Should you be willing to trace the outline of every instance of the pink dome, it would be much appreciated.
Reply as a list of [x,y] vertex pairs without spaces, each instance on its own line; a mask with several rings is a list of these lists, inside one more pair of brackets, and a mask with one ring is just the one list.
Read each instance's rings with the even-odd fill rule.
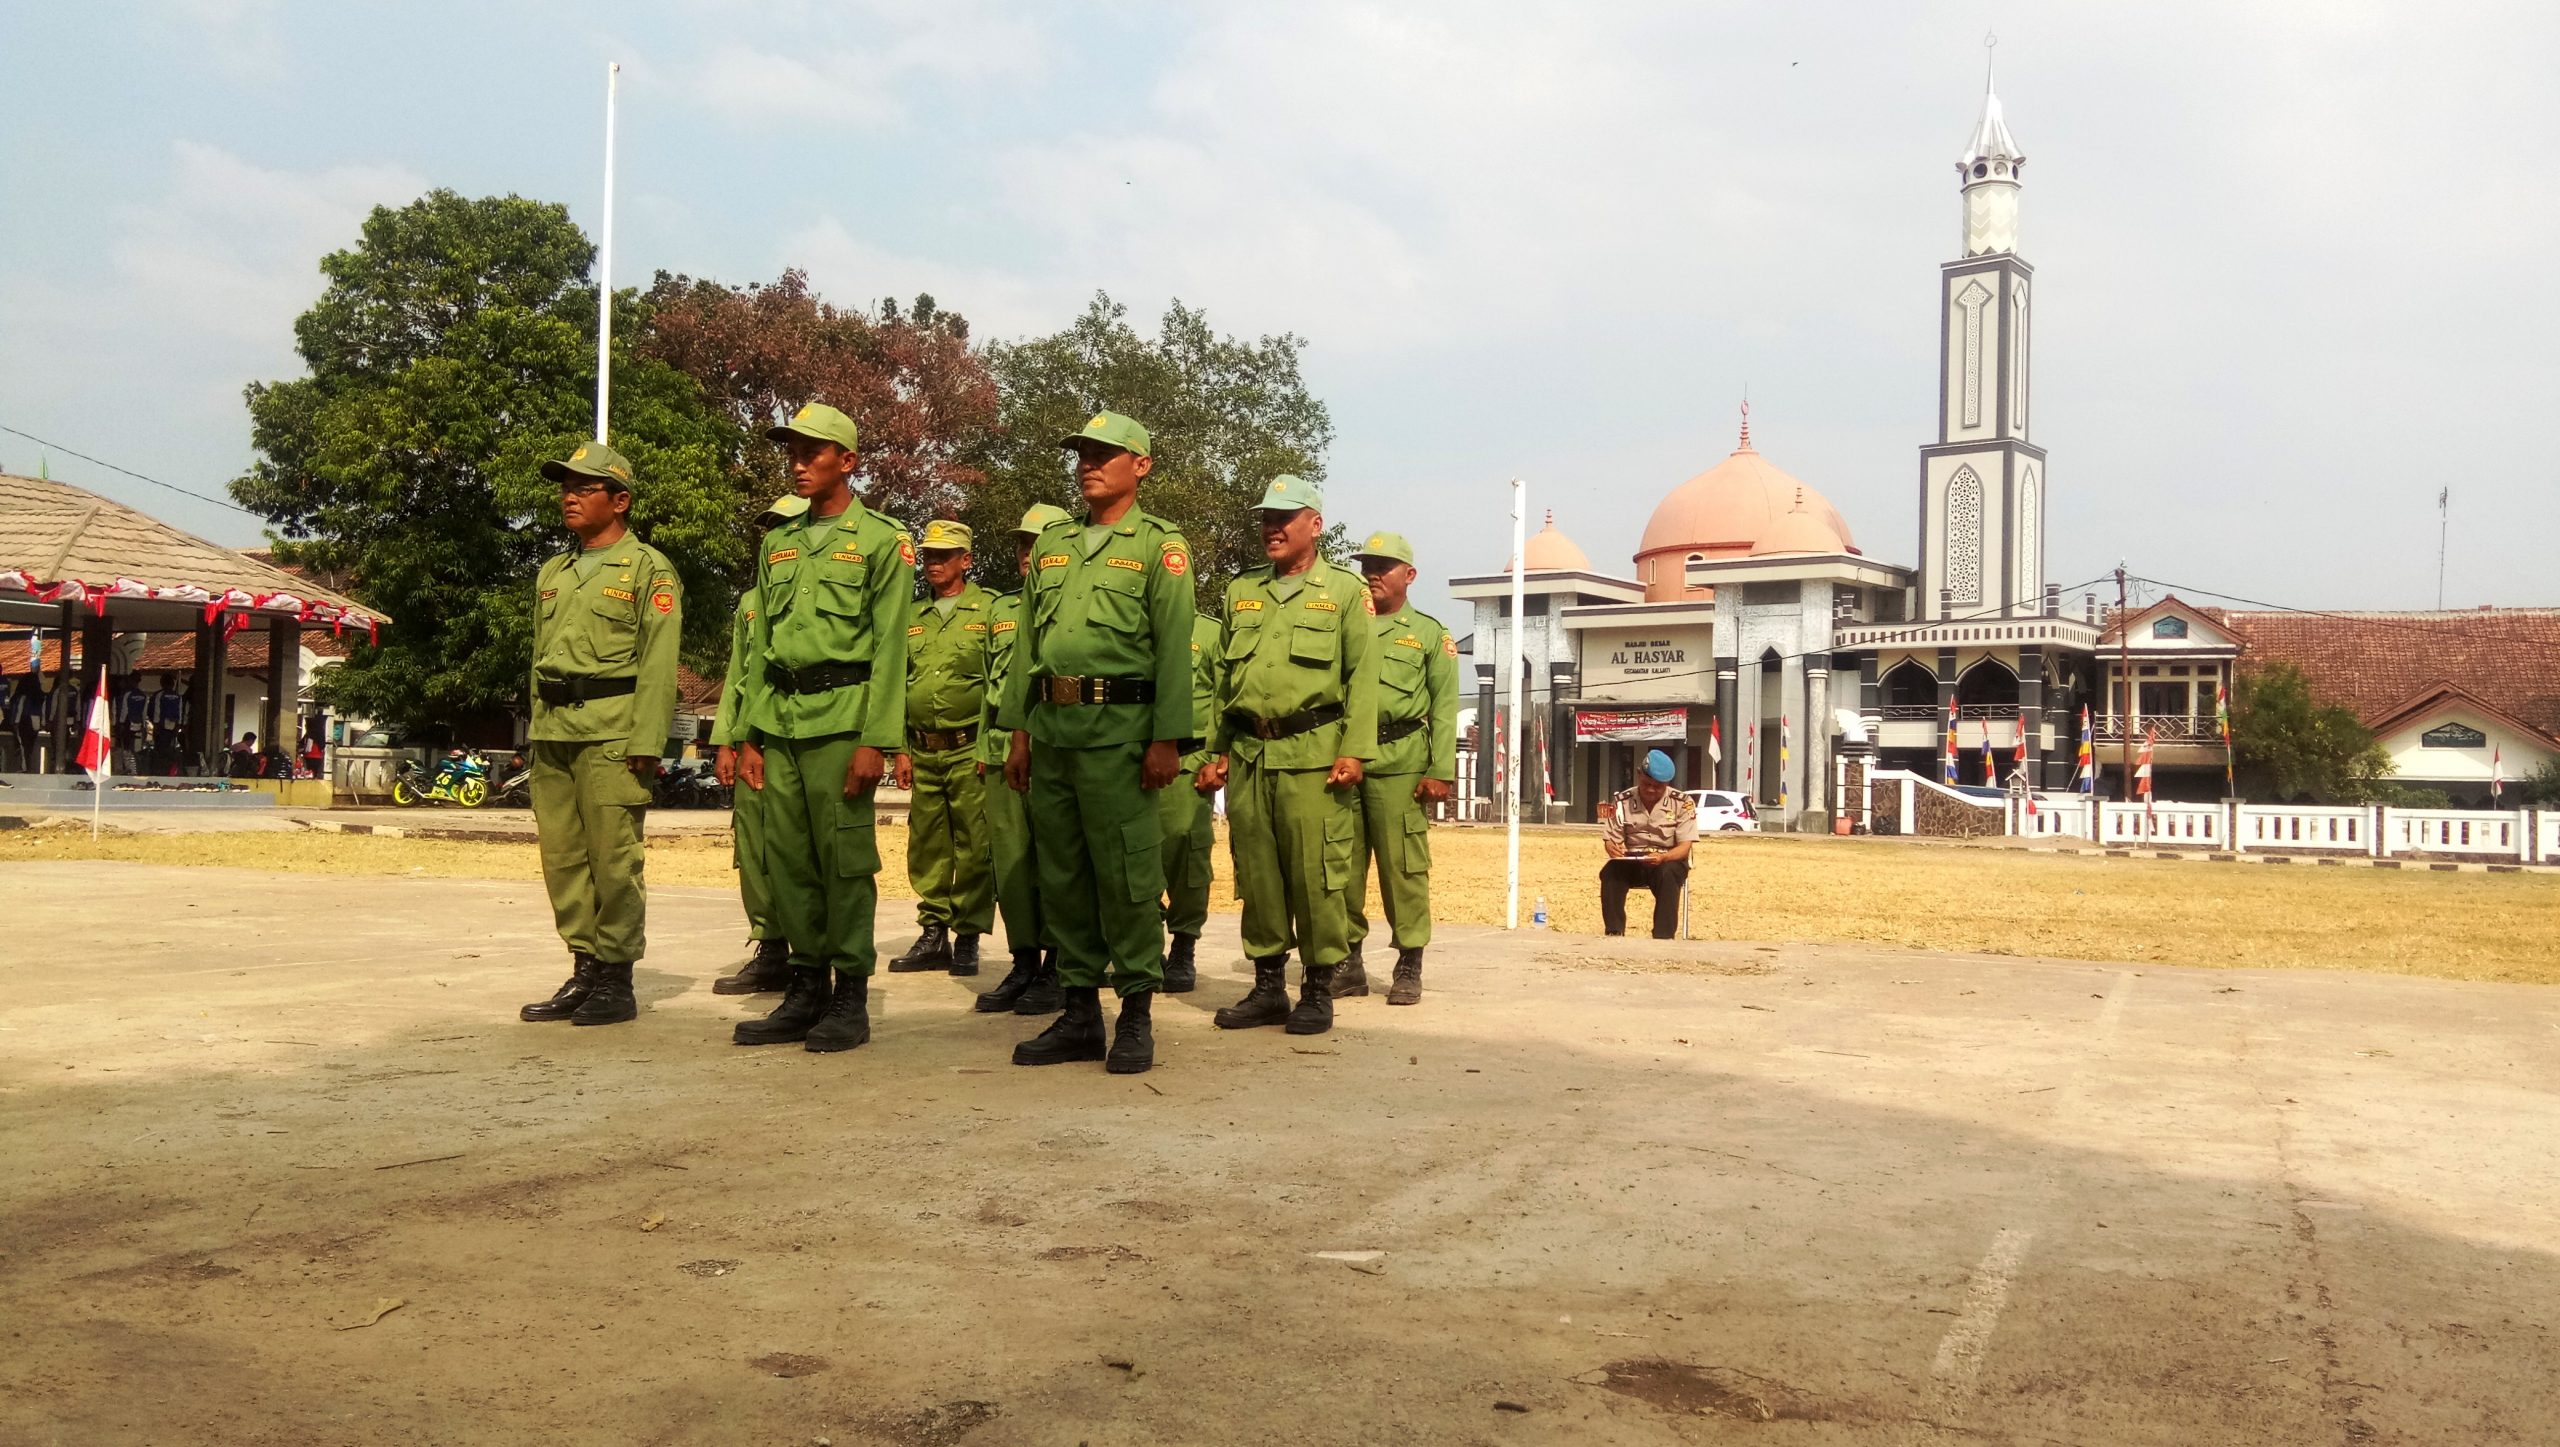
[[1548,510],[1543,529],[1525,540],[1524,549],[1526,566],[1529,572],[1552,571],[1591,571],[1591,563],[1583,550],[1555,527],[1553,512]]
[[[1653,511],[1634,559],[1648,601],[1672,601],[1709,592],[1687,587],[1684,568],[1692,554],[1710,559],[1739,558],[1767,552],[1857,552],[1849,527],[1825,496],[1768,462],[1752,447],[1746,414],[1738,448],[1727,458],[1674,489]],[[1821,533],[1800,524],[1779,532],[1783,520],[1800,510]]]
[[1836,554],[1847,550],[1845,542],[1828,521],[1807,509],[1801,496],[1795,507],[1779,519],[1762,535],[1753,551],[1754,555],[1791,554]]

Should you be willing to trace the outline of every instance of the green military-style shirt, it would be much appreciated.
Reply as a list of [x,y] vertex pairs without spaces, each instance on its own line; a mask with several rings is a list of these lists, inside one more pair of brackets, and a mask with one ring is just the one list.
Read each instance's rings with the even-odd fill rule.
[[1455,783],[1456,724],[1459,702],[1456,642],[1437,620],[1409,605],[1395,614],[1376,617],[1372,643],[1378,654],[1378,725],[1383,732],[1389,724],[1424,719],[1424,727],[1391,742],[1382,741],[1368,772],[1374,774],[1416,774]]
[[908,629],[906,720],[910,729],[943,731],[980,727],[991,678],[991,595],[975,583],[968,583],[954,599],[948,617],[930,596],[915,604]]
[[710,742],[716,746],[736,744],[745,740],[749,712],[744,689],[750,655],[752,626],[755,616],[756,591],[751,588],[741,594],[735,610],[731,648]]
[[991,766],[1002,766],[1009,751],[1011,731],[997,723],[1018,651],[1022,602],[1020,594],[991,595],[988,605],[988,679],[976,748],[976,759]]
[[[1329,768],[1337,758],[1373,759],[1376,755],[1377,667],[1366,586],[1358,573],[1318,558],[1302,573],[1282,578],[1270,564],[1247,572],[1228,584],[1222,653],[1225,669],[1211,747],[1277,769]],[[1327,704],[1341,707],[1341,719],[1286,738],[1266,741],[1232,723],[1230,712],[1270,721]]]
[[[1043,530],[1035,544],[1019,652],[1009,673],[999,720],[1003,728],[1025,728],[1040,744],[1082,748],[1203,736],[1193,717],[1188,644],[1195,615],[1187,542],[1172,525],[1134,506],[1088,551],[1085,519],[1070,519]],[[1032,682],[1038,677],[1141,678],[1155,684],[1152,704],[1053,704],[1037,698]]]
[[[907,635],[915,569],[912,542],[902,527],[856,500],[844,513],[824,521],[805,515],[775,526],[762,539],[745,690],[747,726],[755,736],[801,739],[853,734],[860,744],[891,752],[904,748]],[[776,665],[792,668],[870,666],[867,682],[816,693],[787,693],[767,685],[768,672]]]
[[[530,740],[567,742],[626,741],[628,756],[662,757],[677,700],[676,667],[681,627],[681,587],[671,562],[661,553],[629,533],[599,554],[600,565],[582,579],[578,564],[586,554],[578,550],[549,559],[538,573],[533,645]],[[575,678],[636,680],[634,692],[557,706],[542,701],[539,684]]]
[[1219,618],[1204,613],[1195,618],[1190,646],[1192,661],[1192,703],[1198,747],[1184,753],[1182,767],[1195,770],[1212,755],[1208,745],[1214,719],[1219,708],[1219,696],[1224,675],[1223,630]]

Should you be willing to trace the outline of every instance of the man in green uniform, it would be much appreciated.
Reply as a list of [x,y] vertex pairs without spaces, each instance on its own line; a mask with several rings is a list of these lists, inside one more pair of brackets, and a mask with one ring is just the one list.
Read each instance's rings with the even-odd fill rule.
[[543,463],[542,476],[560,486],[563,519],[580,548],[546,562],[538,574],[533,640],[530,790],[544,875],[559,931],[572,956],[572,973],[550,999],[521,1007],[521,1019],[595,1025],[632,1020],[637,1014],[631,970],[645,950],[644,819],[676,703],[676,663],[681,623],[680,586],[669,559],[628,532],[633,470],[627,460],[598,440],[576,448],[567,460]]
[[1416,575],[1411,546],[1401,534],[1372,533],[1354,556],[1364,572],[1375,617],[1371,646],[1378,659],[1378,753],[1363,773],[1356,816],[1360,829],[1347,901],[1350,953],[1334,982],[1335,998],[1368,995],[1362,947],[1368,931],[1365,896],[1371,855],[1375,856],[1384,910],[1398,951],[1387,1003],[1406,1006],[1420,1002],[1422,956],[1431,936],[1429,806],[1449,800],[1454,790],[1458,680],[1456,643],[1438,621],[1408,605],[1409,589]]
[[1168,937],[1163,989],[1167,994],[1186,993],[1196,988],[1196,945],[1206,923],[1214,872],[1214,796],[1198,788],[1198,771],[1209,761],[1208,722],[1217,710],[1219,685],[1223,674],[1220,623],[1213,615],[1196,616],[1190,640],[1192,703],[1197,736],[1183,740],[1176,780],[1156,794],[1163,844],[1166,884],[1165,921]]
[[851,491],[857,433],[852,419],[833,407],[813,403],[767,435],[789,447],[796,493],[810,502],[808,512],[767,532],[760,547],[757,611],[749,635],[748,739],[740,745],[739,769],[751,788],[765,791],[767,853],[775,910],[791,951],[783,1001],[767,1017],[738,1023],[732,1038],[745,1045],[803,1041],[811,1052],[847,1051],[868,1041],[867,986],[877,957],[873,937],[879,867],[873,797],[889,756],[904,745],[907,634],[915,574],[912,542],[896,522],[866,509]]
[[[1222,705],[1213,727],[1214,758],[1200,772],[1204,788],[1225,786],[1244,942],[1256,979],[1248,996],[1213,1017],[1221,1029],[1283,1024],[1290,1034],[1322,1034],[1332,1025],[1331,981],[1348,948],[1345,895],[1354,865],[1356,791],[1376,750],[1376,670],[1366,590],[1356,575],[1320,558],[1321,493],[1314,484],[1286,474],[1271,481],[1259,509],[1267,565],[1241,574],[1227,587]],[[1293,1011],[1285,990],[1285,959],[1294,945],[1305,967],[1301,999]]]
[[[732,646],[711,739],[716,747],[715,778],[732,792],[733,863],[739,875],[742,902],[750,927],[751,953],[735,973],[717,978],[712,987],[715,994],[755,994],[782,990],[788,978],[788,944],[773,914],[769,871],[764,856],[763,792],[743,785],[736,775],[737,745],[745,738],[748,709],[744,691],[752,625],[757,611],[758,590],[751,586],[741,593],[734,615]],[[757,534],[807,512],[807,500],[791,494],[778,499],[757,518]]]
[[908,951],[889,962],[893,973],[941,969],[962,976],[978,973],[980,938],[993,924],[993,898],[983,783],[975,749],[991,677],[991,595],[968,579],[973,539],[970,528],[952,520],[928,522],[919,554],[928,596],[908,627],[907,747],[893,761],[896,784],[911,791],[907,856],[910,881],[917,895],[920,937]]
[[[1189,648],[1195,611],[1187,543],[1171,525],[1137,507],[1138,486],[1152,466],[1150,435],[1133,419],[1104,411],[1061,443],[1073,451],[1086,517],[1049,526],[1039,535],[1028,580],[1021,654],[1009,676],[1001,722],[1015,732],[1006,764],[1007,783],[1028,793],[1045,926],[1059,946],[1063,1009],[1057,1023],[1013,1052],[1020,1066],[1104,1058],[1111,1073],[1141,1073],[1152,1066],[1151,1001],[1163,981],[1162,838],[1152,794],[1174,782],[1184,739],[1194,737]],[[1121,1010],[1107,1052],[1098,992],[1107,978],[1121,998]]]
[[[1012,672],[1023,656],[1018,648],[1023,599],[1019,593],[999,597],[990,605],[990,684],[978,748],[981,773],[991,769],[999,776],[985,791],[994,892],[1006,929],[1011,968],[997,987],[978,995],[976,1011],[1036,1016],[1058,1011],[1064,1002],[1057,974],[1058,956],[1043,932],[1033,840],[1024,796],[1004,784],[1001,774],[1013,734],[996,722]],[[1015,532],[1020,576],[1029,579],[1037,536],[1052,524],[1070,520],[1064,508],[1038,503],[1025,512]]]

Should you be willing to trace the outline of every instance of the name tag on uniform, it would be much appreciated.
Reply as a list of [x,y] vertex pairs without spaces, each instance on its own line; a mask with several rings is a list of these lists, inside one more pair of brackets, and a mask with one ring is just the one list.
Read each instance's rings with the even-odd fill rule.
[[908,636],[913,637],[922,635],[927,631],[923,625],[913,625],[907,631]]
[[997,634],[1001,634],[1013,631],[1017,628],[1017,622],[1010,620],[1005,620],[994,623],[992,631]]
[[852,563],[859,563],[863,561],[862,555],[857,552],[847,551],[836,551],[831,556],[833,561]]
[[631,591],[611,587],[607,587],[601,590],[604,596],[625,602],[633,601],[634,595]]
[[987,624],[972,622],[964,625],[966,631],[981,632],[987,632]]
[[1418,639],[1412,636],[1407,636],[1394,640],[1395,646],[1402,646],[1412,648],[1420,651],[1425,647]]
[[1061,554],[1041,556],[1038,565],[1042,570],[1066,566],[1072,561],[1068,555]]
[[1134,571],[1145,571],[1145,565],[1137,560],[1118,557],[1112,557],[1105,560],[1108,566]]
[[1263,601],[1254,599],[1238,599],[1233,602],[1233,608],[1237,611],[1259,611],[1264,609],[1265,605]]
[[774,565],[797,559],[800,555],[800,550],[796,548],[788,548],[775,551],[769,554],[767,561],[768,566]]
[[551,589],[545,589],[541,591],[540,596],[541,600],[547,601],[556,596],[558,590],[555,588]]
[[1338,605],[1329,600],[1317,599],[1306,604],[1306,608],[1311,611],[1338,612]]

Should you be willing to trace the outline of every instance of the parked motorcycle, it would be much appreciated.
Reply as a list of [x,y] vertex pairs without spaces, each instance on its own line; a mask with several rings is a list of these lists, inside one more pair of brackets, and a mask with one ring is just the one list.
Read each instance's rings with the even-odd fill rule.
[[424,803],[447,803],[467,807],[479,807],[489,798],[489,773],[487,762],[476,751],[457,749],[448,752],[439,762],[432,775],[414,759],[404,760],[391,785],[392,802],[401,807],[414,807]]
[[530,807],[530,770],[529,759],[522,753],[517,753],[498,776],[497,781],[491,788],[486,802],[490,806]]
[[727,790],[719,786],[710,766],[700,762],[667,764],[658,774],[654,791],[657,805],[667,808],[702,808],[717,807],[726,802]]

